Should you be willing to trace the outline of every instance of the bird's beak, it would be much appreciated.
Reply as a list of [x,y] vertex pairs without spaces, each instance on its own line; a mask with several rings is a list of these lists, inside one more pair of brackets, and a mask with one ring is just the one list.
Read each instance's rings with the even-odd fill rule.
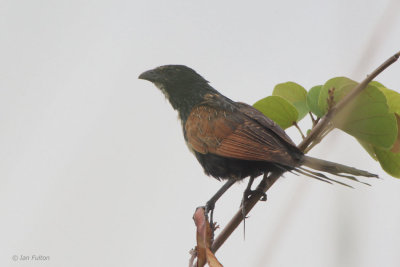
[[150,70],[146,71],[141,74],[140,74],[138,78],[140,79],[147,80],[151,82],[153,82],[157,81],[158,75],[154,70]]

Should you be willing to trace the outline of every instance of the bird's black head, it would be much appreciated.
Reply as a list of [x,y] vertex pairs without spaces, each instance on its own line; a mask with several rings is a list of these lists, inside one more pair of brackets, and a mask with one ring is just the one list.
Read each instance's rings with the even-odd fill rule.
[[138,78],[140,79],[147,80],[153,83],[162,91],[173,107],[173,108],[177,110],[181,119],[185,122],[192,108],[204,100],[204,94],[218,92],[210,86],[206,80],[192,69],[183,65],[165,65],[142,73]]

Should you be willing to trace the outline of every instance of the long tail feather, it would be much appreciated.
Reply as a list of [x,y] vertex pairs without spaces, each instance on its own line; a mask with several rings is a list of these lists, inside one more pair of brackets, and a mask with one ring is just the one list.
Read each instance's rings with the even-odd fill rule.
[[354,180],[358,180],[354,177],[345,175],[343,174],[348,174],[358,176],[370,177],[374,177],[378,178],[378,175],[370,173],[366,171],[360,170],[355,168],[340,164],[315,158],[307,156],[305,156],[304,159],[303,165],[312,169],[320,171],[329,173],[347,178]]
[[322,173],[314,172],[310,170],[303,168],[297,168],[294,170],[302,174],[315,179],[326,182],[331,184],[335,183],[348,187],[353,188],[353,187],[347,184],[337,180],[330,178],[323,174]]
[[[357,169],[356,168],[336,163],[315,158],[307,156],[305,156],[303,164],[306,167],[319,171],[332,174],[341,177],[361,183],[366,185],[370,185],[360,180],[353,176],[373,177],[378,178],[378,175],[370,173],[366,171]],[[317,172],[301,167],[296,167],[294,171],[308,176],[312,178],[324,181],[330,183],[336,183],[350,187],[352,186],[337,180],[330,178],[325,175],[321,173]]]

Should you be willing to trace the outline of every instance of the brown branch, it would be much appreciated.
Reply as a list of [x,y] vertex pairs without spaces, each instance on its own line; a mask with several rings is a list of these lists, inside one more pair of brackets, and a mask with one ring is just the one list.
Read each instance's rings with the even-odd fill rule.
[[[330,109],[326,115],[319,121],[309,134],[298,146],[301,151],[305,151],[307,148],[313,141],[318,139],[322,133],[326,131],[327,127],[329,127],[329,123],[336,114],[340,110],[356,97],[362,90],[366,88],[369,83],[384,70],[396,61],[400,56],[400,51],[391,57],[369,75],[336,105]],[[221,232],[214,241],[211,248],[212,252],[216,252],[228,238],[244,219],[242,208],[240,209]],[[265,174],[263,179],[256,189],[265,192],[276,182],[283,172],[274,172],[267,176]],[[254,194],[244,203],[245,207],[245,214],[247,215],[260,199],[262,194]]]

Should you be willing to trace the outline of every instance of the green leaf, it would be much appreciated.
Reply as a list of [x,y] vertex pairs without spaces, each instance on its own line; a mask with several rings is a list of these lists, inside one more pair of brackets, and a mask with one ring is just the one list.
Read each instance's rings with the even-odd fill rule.
[[[378,160],[382,168],[389,174],[394,177],[400,178],[400,143],[396,142],[395,146],[393,146],[391,150],[387,150],[379,148],[365,142],[358,140],[360,143],[370,155],[370,156],[376,160]],[[396,115],[398,126],[400,129],[400,116]],[[398,141],[400,138],[400,134],[398,134]]]
[[393,90],[388,89],[384,87],[379,87],[379,88],[384,94],[386,98],[388,106],[389,106],[389,112],[394,112],[398,114],[400,114],[400,94],[397,92]]
[[399,153],[400,151],[400,115],[396,113],[395,112],[395,116],[397,121],[397,131],[398,131],[396,140],[394,144],[391,149],[391,152],[395,153]]
[[379,88],[384,94],[386,98],[388,106],[389,106],[389,112],[391,112],[395,113],[396,119],[397,119],[398,131],[397,139],[394,144],[391,150],[394,153],[399,153],[400,151],[400,94],[393,90],[388,89],[383,86],[383,85],[379,83],[374,81],[376,85],[377,84],[382,85]]
[[[397,136],[397,123],[394,114],[390,112],[387,104],[385,95],[374,85],[368,85],[366,89],[358,95],[356,99],[346,107],[335,117],[334,122],[335,126],[360,140],[375,146],[385,149],[390,149],[393,145]],[[334,100],[331,105],[336,104],[356,86],[356,82],[345,77],[337,77],[327,81],[322,87],[319,95],[318,106],[322,111],[326,112],[329,107],[328,99]],[[376,81],[374,84],[379,85]],[[333,91],[329,92],[333,87]]]
[[296,108],[290,103],[281,97],[279,96],[269,96],[256,102],[253,106],[260,111],[266,116],[276,122],[281,128],[285,129],[293,125],[297,121],[298,117],[298,112]]
[[386,87],[379,82],[377,81],[372,81],[368,84],[374,86],[375,86],[379,88],[383,87],[384,88]]
[[375,147],[374,150],[382,168],[389,174],[394,177],[400,178],[400,153],[394,153],[390,151],[381,149]]
[[[334,91],[334,96],[333,100],[335,105],[339,100],[340,100],[342,96],[350,90],[357,85],[357,82],[345,77],[337,77],[329,80],[322,86],[319,97],[318,104],[319,108],[324,114],[328,111],[329,105],[328,106],[329,94],[329,90],[333,89]],[[343,91],[341,90],[346,89]]]
[[[390,149],[393,145],[398,135],[397,128],[397,121],[394,114],[389,112],[388,106],[386,102],[386,98],[382,92],[375,86],[368,85],[363,92],[360,93],[355,100],[342,110],[338,114],[333,121],[335,126],[340,129],[361,140],[383,149]],[[351,90],[352,85],[346,85],[341,88],[344,91]]]
[[311,88],[307,94],[306,102],[308,107],[309,107],[309,110],[318,117],[321,118],[325,113],[320,109],[318,104],[320,92],[322,88],[322,85],[318,85]]
[[300,85],[296,83],[292,82],[285,82],[287,83],[283,83],[276,85],[273,91],[273,96],[279,96],[283,98],[293,105],[297,110],[299,115],[297,121],[301,120],[309,111],[309,109],[306,103],[306,99],[307,91]]
[[372,81],[369,85],[371,85],[379,88],[380,91],[385,95],[388,108],[388,112],[394,113],[397,123],[397,137],[395,142],[391,149],[382,149],[367,143],[363,143],[359,141],[367,151],[372,157],[378,160],[382,168],[389,174],[394,177],[400,178],[400,130],[400,94],[395,91],[386,88],[380,83],[376,81]]

